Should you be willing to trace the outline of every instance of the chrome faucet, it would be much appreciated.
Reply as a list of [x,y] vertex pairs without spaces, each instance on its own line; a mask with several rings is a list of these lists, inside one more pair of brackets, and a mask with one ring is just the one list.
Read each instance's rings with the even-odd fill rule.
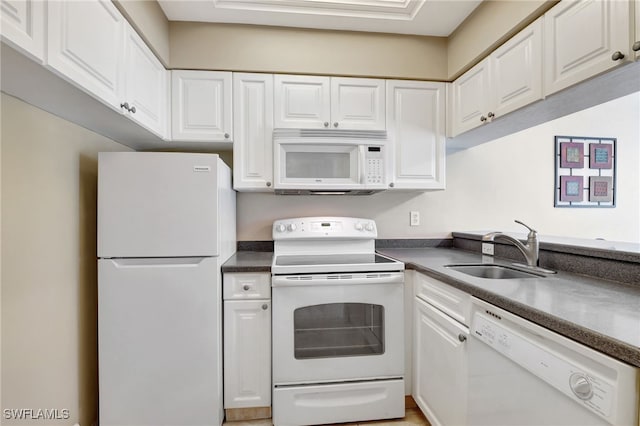
[[508,241],[515,245],[523,254],[529,267],[538,268],[539,244],[537,237],[537,231],[533,229],[519,220],[515,220],[515,222],[524,226],[529,230],[527,238],[527,244],[524,244],[517,239],[505,234],[498,232],[494,232],[486,234],[482,238],[483,241],[493,241],[496,239],[503,239]]

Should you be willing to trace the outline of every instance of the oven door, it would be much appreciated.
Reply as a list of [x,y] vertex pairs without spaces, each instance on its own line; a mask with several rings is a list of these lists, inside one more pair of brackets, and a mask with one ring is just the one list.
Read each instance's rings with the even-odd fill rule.
[[399,378],[403,376],[404,364],[403,285],[404,276],[402,272],[295,275],[276,276],[272,277],[273,319],[273,379],[275,385],[353,381],[369,379]]

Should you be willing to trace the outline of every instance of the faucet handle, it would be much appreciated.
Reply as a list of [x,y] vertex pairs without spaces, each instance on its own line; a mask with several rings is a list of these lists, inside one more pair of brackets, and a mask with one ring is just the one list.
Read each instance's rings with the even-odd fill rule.
[[520,221],[516,219],[516,220],[513,221],[521,225],[522,225],[527,228],[530,232],[531,233],[537,233],[537,231],[532,228],[521,221]]

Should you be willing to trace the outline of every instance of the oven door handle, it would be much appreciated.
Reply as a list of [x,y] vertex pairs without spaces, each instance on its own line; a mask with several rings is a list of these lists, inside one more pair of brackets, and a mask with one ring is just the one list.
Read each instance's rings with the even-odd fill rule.
[[400,284],[404,282],[404,273],[400,272],[395,272],[391,273],[346,274],[324,275],[285,275],[272,277],[272,287],[289,287],[322,286],[366,285],[369,284],[377,285],[382,284]]

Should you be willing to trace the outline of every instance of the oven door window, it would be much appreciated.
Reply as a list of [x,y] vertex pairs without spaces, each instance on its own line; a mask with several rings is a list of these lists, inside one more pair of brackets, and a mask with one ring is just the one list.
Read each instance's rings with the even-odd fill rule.
[[330,303],[299,308],[294,311],[294,355],[296,359],[324,358],[353,356],[380,355],[384,353],[384,307],[380,305],[359,303]]

